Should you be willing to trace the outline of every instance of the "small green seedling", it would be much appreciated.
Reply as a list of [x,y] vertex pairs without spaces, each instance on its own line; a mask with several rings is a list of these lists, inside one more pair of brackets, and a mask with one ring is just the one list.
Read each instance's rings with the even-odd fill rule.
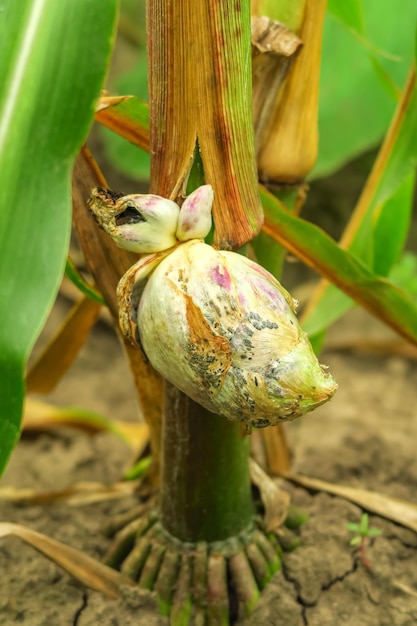
[[346,529],[357,534],[351,540],[349,545],[360,545],[360,557],[364,566],[371,570],[371,565],[365,553],[366,538],[380,535],[382,531],[375,528],[369,528],[369,521],[368,514],[363,513],[359,524],[355,523],[346,523]]

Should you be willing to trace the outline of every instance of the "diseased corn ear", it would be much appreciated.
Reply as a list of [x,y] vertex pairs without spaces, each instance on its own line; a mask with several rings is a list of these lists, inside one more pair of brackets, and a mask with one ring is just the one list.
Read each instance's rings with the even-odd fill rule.
[[176,245],[176,231],[180,209],[176,203],[168,199],[153,194],[137,195],[127,195],[118,201],[117,212],[115,216],[116,233],[113,237],[118,245],[123,248],[140,253],[150,253],[164,250]]
[[180,210],[178,205],[171,200],[152,194],[138,194],[124,195],[99,188],[95,188],[89,201],[89,206],[101,227],[108,233],[119,247],[136,253],[151,253],[167,249],[177,244],[176,232]]
[[181,207],[176,234],[179,241],[186,241],[192,239],[203,239],[209,234],[212,223],[212,208],[214,196],[211,185],[203,185],[197,189],[187,197]]
[[137,320],[141,344],[152,365],[170,382],[210,411],[221,414],[233,421],[239,421],[249,428],[273,425],[285,420],[291,420],[311,410],[328,400],[334,393],[337,386],[333,379],[319,364],[306,335],[299,326],[294,313],[296,304],[276,279],[260,266],[244,257],[233,252],[219,251],[201,242],[193,240],[180,245],[159,264],[150,277],[140,300]]

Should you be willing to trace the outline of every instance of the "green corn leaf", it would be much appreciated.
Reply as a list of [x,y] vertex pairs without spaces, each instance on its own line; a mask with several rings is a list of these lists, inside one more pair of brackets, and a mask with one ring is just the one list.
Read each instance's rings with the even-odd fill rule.
[[113,37],[116,14],[116,0],[109,0],[104,3],[99,0],[60,2],[53,0],[6,0],[2,5],[0,36],[2,51],[0,58],[0,169],[2,175],[2,187],[0,201],[0,473],[4,467],[19,434],[24,392],[23,379],[26,359],[52,305],[64,270],[71,224],[70,182],[73,162],[92,121],[95,102],[103,81]]
[[265,231],[306,263],[336,285],[351,297],[411,342],[417,344],[417,307],[407,294],[384,278],[377,276],[367,265],[349,252],[340,248],[325,232],[311,223],[291,215],[273,195],[262,189],[261,196],[265,214]]
[[363,514],[362,514],[360,522],[360,531],[359,531],[362,536],[366,535],[368,531],[369,519],[368,515],[369,514],[365,513]]
[[[128,174],[133,178],[137,180],[149,180],[150,158],[148,153],[141,149],[137,149],[132,145],[124,140],[117,134],[106,129],[102,129],[103,147],[107,157],[115,169]],[[132,93],[136,93],[141,99],[146,101],[148,99],[147,88],[147,74],[146,53],[144,47],[139,47],[137,52],[138,56],[136,64],[128,71],[122,74],[117,80],[114,91],[121,94]],[[129,101],[124,105],[129,107]]]
[[417,255],[407,251],[402,256],[400,260],[394,266],[391,271],[389,276],[391,281],[406,291],[413,300],[417,303]]
[[362,539],[360,536],[358,536],[351,539],[350,544],[352,546],[360,544],[360,543]]
[[[398,87],[403,86],[414,52],[414,25],[417,19],[417,3],[413,0],[402,0],[400,11],[397,0],[385,0],[382,11],[380,0],[367,0],[361,4],[356,0],[331,0],[326,18],[323,37],[319,116],[320,149],[317,163],[312,173],[313,177],[323,176],[339,167],[365,150],[369,150],[380,142],[395,108],[395,104],[398,99]],[[363,12],[364,29],[360,30],[362,23],[359,12]],[[335,81],[336,68],[340,69]]]
[[[363,254],[364,260],[379,275],[386,276],[399,256],[407,235],[412,209],[414,182],[415,176],[412,172],[400,186],[396,193],[379,208],[379,214],[375,218],[373,232],[371,219],[368,223],[371,231],[366,238],[366,229],[362,229],[361,238],[355,239],[356,247],[356,254],[360,259]],[[302,322],[303,329],[308,333],[313,342],[333,323],[355,305],[355,300],[351,298],[332,284],[328,284],[313,308],[303,317]],[[405,287],[400,281],[392,280],[400,286]],[[322,340],[317,344],[323,344]]]
[[[412,215],[415,180],[414,167],[391,197],[376,208],[374,212],[373,233],[373,253],[372,266],[375,272],[384,276],[388,274],[394,264],[399,258],[408,234]],[[402,175],[399,171],[399,180]]]
[[105,305],[105,301],[99,292],[93,287],[87,283],[79,272],[72,260],[69,256],[66,261],[65,274],[71,281],[80,291],[82,293],[93,300],[101,304]]
[[[417,164],[417,89],[415,85],[415,74],[412,69],[404,95],[380,153],[368,181],[369,193],[365,192],[359,202],[361,216],[355,215],[348,226],[349,232],[348,250],[367,264],[375,274],[386,276],[399,257],[408,233],[412,211],[415,180],[415,168]],[[321,286],[319,293],[313,298],[314,306],[310,305],[303,319],[303,328],[312,336],[326,328],[354,305],[353,300],[342,293],[333,285]]]
[[340,21],[362,44],[366,48],[373,54],[379,55],[394,61],[402,60],[397,56],[380,49],[367,39],[365,33],[362,0],[344,0],[344,3],[337,0],[330,0],[328,4],[328,11]]
[[347,28],[358,34],[362,34],[364,26],[363,21],[363,15],[362,0],[345,0],[344,2],[340,2],[337,0],[329,0],[327,7],[327,10],[331,13]]

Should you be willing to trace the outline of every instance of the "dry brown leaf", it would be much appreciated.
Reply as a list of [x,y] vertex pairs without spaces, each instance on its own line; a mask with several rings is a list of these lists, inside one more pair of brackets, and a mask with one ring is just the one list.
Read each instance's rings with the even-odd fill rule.
[[264,130],[269,124],[269,120],[275,111],[277,98],[283,82],[289,71],[292,64],[302,45],[300,38],[283,24],[271,19],[263,14],[259,15],[252,13],[251,24],[252,46],[252,92],[255,135],[255,144],[257,152],[264,139]]
[[143,422],[133,422],[117,421],[115,424],[117,430],[122,433],[130,447],[134,449],[137,457],[140,457],[147,447],[150,441],[150,437],[149,428],[147,424]]
[[326,7],[326,0],[304,3],[304,10],[302,14],[302,22],[296,30],[297,34],[303,42],[303,48],[296,57],[284,83],[275,95],[268,122],[263,125],[262,136],[257,138],[259,148],[257,152],[260,179],[276,183],[298,183],[308,175],[317,158],[318,136],[317,119],[322,31]]
[[[213,215],[214,229],[214,245],[224,249],[239,249],[260,231],[263,215],[257,185],[258,181],[253,141],[252,102],[248,90],[251,79],[248,63],[242,64],[240,59],[248,59],[249,43],[243,18],[244,12],[224,2],[208,2],[204,0],[184,0],[179,14],[175,3],[156,0],[148,3],[147,19],[149,41],[153,42],[148,51],[150,118],[151,192],[176,200],[182,194],[191,168],[197,139],[203,166],[205,182],[213,186],[214,194]],[[191,32],[197,47],[192,53],[185,47]],[[195,71],[195,58],[198,58],[199,72]]]
[[0,500],[9,501],[21,505],[48,504],[58,501],[64,501],[68,504],[73,506],[90,504],[96,502],[107,500],[122,498],[133,494],[141,481],[124,481],[115,483],[108,485],[101,483],[84,481],[73,484],[69,487],[62,490],[49,492],[40,492],[36,490],[28,488],[16,488],[12,486],[5,486],[0,488]]
[[405,584],[399,581],[393,581],[393,586],[407,594],[417,598],[417,591]]
[[291,464],[291,454],[285,434],[284,425],[280,423],[278,426],[256,429],[252,432],[250,445],[251,449],[251,457],[269,474],[276,475],[284,473],[290,470]]
[[91,433],[96,433],[105,431],[112,432],[120,437],[134,450],[137,455],[141,455],[149,443],[149,429],[146,423],[138,422],[130,422],[111,420],[97,414],[71,407],[67,408],[57,407],[32,398],[26,398],[23,422],[23,430],[40,431],[67,426]]
[[[123,135],[125,139],[145,150],[149,151],[149,129],[132,121],[125,115],[123,115],[123,103],[127,102],[132,96],[104,96],[100,98],[96,111],[95,119],[102,125],[120,135]],[[120,107],[122,110],[120,113]]]
[[[117,328],[118,326],[118,310],[116,288],[121,277],[137,260],[137,255],[118,248],[107,234],[99,228],[87,206],[87,201],[93,188],[97,186],[107,187],[106,181],[88,150],[84,147],[75,165],[73,183],[73,207],[75,228],[90,272],[96,284],[103,296],[113,316]],[[135,382],[141,414],[149,426],[153,463],[153,475],[156,483],[158,477],[159,467],[163,398],[163,382],[161,376],[143,358],[140,351],[135,348],[125,339],[123,343]]]
[[38,359],[31,367],[26,378],[27,392],[50,393],[72,364],[88,337],[101,309],[101,305],[86,296],[80,299],[73,307],[56,335],[46,347]]
[[318,491],[323,491],[346,499],[360,506],[364,509],[388,519],[417,532],[417,505],[412,503],[396,499],[392,497],[376,492],[340,485],[333,484],[322,480],[310,478],[296,474],[290,473],[286,473],[282,475],[288,480],[306,488]]
[[100,591],[113,598],[117,598],[119,589],[123,585],[134,585],[133,581],[124,577],[118,572],[75,549],[29,528],[14,523],[0,522],[0,537],[6,537],[12,535],[20,538],[53,561],[87,586],[95,590]]
[[276,483],[264,471],[253,459],[250,459],[250,474],[251,480],[255,486],[259,489],[261,497],[265,510],[264,519],[267,531],[275,531],[282,525],[286,517],[290,498],[288,493],[280,489]]

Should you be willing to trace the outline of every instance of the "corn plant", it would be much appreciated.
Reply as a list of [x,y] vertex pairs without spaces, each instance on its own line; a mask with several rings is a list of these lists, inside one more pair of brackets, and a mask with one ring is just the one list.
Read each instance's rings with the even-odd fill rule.
[[[184,0],[181,8],[166,0],[147,0],[147,36],[150,107],[136,97],[101,97],[96,108],[96,120],[152,155],[149,195],[113,193],[85,147],[75,162],[73,182],[74,227],[99,294],[90,288],[75,314],[80,329],[70,351],[74,357],[104,298],[117,326],[120,318],[142,414],[148,424],[153,461],[148,474],[160,498],[119,530],[106,562],[157,595],[161,610],[175,625],[209,619],[225,625],[248,616],[273,573],[280,568],[281,549],[252,498],[248,435],[252,429],[299,416],[330,398],[336,385],[320,368],[305,333],[319,345],[328,326],[357,302],[415,344],[417,340],[417,305],[404,291],[386,278],[402,250],[408,230],[417,151],[417,109],[414,61],[403,89],[394,93],[399,103],[371,172],[340,243],[298,215],[307,191],[305,181],[316,161],[320,52],[326,2],[252,2],[252,21],[249,1]],[[69,176],[89,125],[105,69],[115,17],[115,4],[59,7],[27,0],[22,11],[8,3],[2,24],[7,51],[0,61],[6,78],[1,99],[0,160],[5,181],[0,225],[1,249],[1,423],[0,462],[3,468],[19,435],[24,393],[24,372],[27,356],[53,302],[64,267],[70,229]],[[302,332],[293,314],[294,302],[277,281],[287,249],[324,277],[304,313]],[[53,348],[27,375],[28,389],[40,391],[52,386],[44,377]],[[345,11],[331,2],[331,13],[363,40],[356,4]],[[66,366],[58,359],[53,369],[61,375]],[[249,328],[251,338],[240,336],[237,327]],[[266,442],[281,432],[265,429]],[[377,68],[382,72],[375,50],[370,49]],[[56,75],[58,83],[52,94],[48,89]],[[58,48],[63,62],[53,65]],[[263,268],[243,255],[256,256]],[[87,19],[95,28],[85,34]],[[251,359],[259,370],[242,362]],[[189,216],[197,212],[197,226]]]

